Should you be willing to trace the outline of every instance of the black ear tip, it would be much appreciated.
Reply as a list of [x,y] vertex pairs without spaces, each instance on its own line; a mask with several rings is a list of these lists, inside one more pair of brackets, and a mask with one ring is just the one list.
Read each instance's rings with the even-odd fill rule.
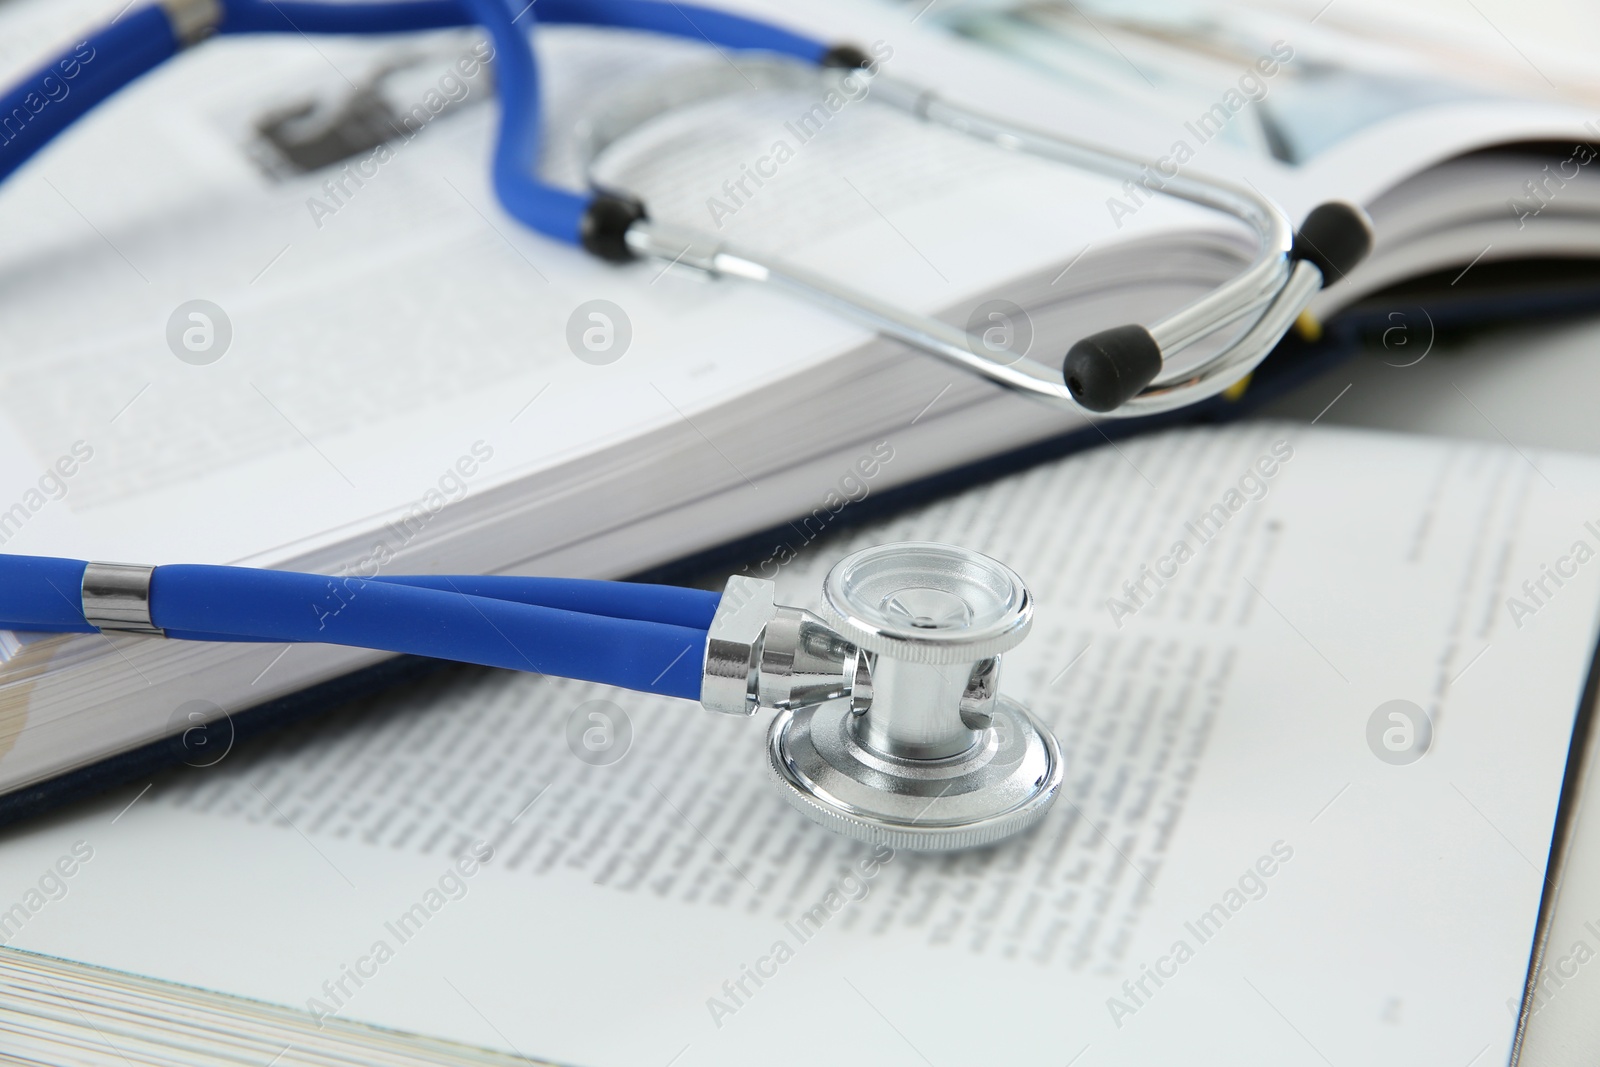
[[1099,332],[1084,338],[1072,346],[1063,362],[1063,379],[1074,400],[1088,410],[1101,413],[1113,411],[1135,396],[1159,374],[1162,364],[1160,347],[1146,328],[1140,325],[1126,325]]
[[628,228],[634,223],[649,216],[643,204],[634,198],[599,192],[590,202],[580,220],[580,240],[585,249],[600,258],[613,262],[624,263],[636,257],[626,240]]
[[825,51],[818,62],[821,67],[838,68],[849,70],[870,68],[872,64],[872,57],[859,48],[852,45],[845,44],[834,46]]
[[1328,201],[1313,209],[1296,232],[1291,253],[1292,259],[1309,261],[1322,272],[1325,286],[1333,284],[1358,265],[1372,251],[1373,235],[1370,219],[1360,207],[1343,201]]

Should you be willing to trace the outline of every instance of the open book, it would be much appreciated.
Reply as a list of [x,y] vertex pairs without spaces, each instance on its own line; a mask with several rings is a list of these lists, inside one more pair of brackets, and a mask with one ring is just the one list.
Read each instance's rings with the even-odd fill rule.
[[[1014,564],[1039,598],[1034,635],[1007,658],[1005,685],[1056,730],[1068,762],[1061,800],[1036,832],[994,848],[941,858],[874,849],[828,834],[792,810],[767,778],[761,721],[711,716],[691,703],[527,675],[459,669],[219,759],[197,752],[190,766],[4,834],[0,1019],[14,1054],[43,1062],[163,1063],[580,1064],[1053,1063],[1505,1063],[1516,1029],[1567,750],[1600,624],[1600,460],[1279,422],[1154,435],[1058,461],[814,545],[777,575],[787,602],[815,604],[822,573],[842,554],[869,543],[922,538],[956,541]],[[604,747],[578,742],[599,711],[612,733]]]
[[[499,212],[487,183],[493,68],[473,33],[374,41],[225,39],[194,50],[99,110],[1,189],[0,544],[4,551],[144,562],[234,562],[345,574],[495,570],[614,578],[764,529],[790,529],[775,555],[794,554],[859,499],[1087,427],[776,294],[645,264],[616,269],[522,231]],[[890,3],[751,8],[826,36],[878,46],[888,70],[981,107],[1150,155],[1154,162],[1251,181],[1296,214],[1333,195],[1363,201],[1379,227],[1376,255],[1317,304],[1318,316],[1405,277],[1480,261],[1600,252],[1600,202],[1588,173],[1583,113],[1567,105],[1465,89],[1426,97],[1368,84],[1394,54],[1296,14],[1250,16],[1227,51],[1200,40],[1186,80],[1074,82],[985,29],[938,10],[923,19]],[[863,96],[831,109],[801,91],[745,94],[692,108],[616,141],[592,165],[599,180],[639,191],[657,217],[722,234],[966,325],[996,300],[1021,309],[1034,355],[1119,321],[1149,319],[1203,292],[1243,262],[1246,234],[1193,207],[924,128]],[[18,792],[189,726],[192,701],[232,713],[377,661],[373,654],[322,646],[194,645],[145,639],[0,635],[0,794]],[[700,65],[741,62],[694,44],[553,28],[543,34],[551,176],[577,183],[585,133],[636,95]],[[0,10],[0,72],[12,73],[116,2],[19,0]],[[1377,97],[1411,106],[1367,109],[1324,142],[1306,139],[1329,114]],[[1561,151],[1480,151],[1529,141],[1560,141]],[[1450,79],[1419,55],[1408,78]]]

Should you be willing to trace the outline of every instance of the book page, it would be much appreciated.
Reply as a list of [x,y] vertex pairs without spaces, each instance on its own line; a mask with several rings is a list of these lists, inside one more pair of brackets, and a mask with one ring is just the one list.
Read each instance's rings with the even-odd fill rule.
[[[1593,139],[1584,129],[1595,92],[1592,75],[1570,60],[1558,66],[1544,51],[1531,58],[1524,48],[1536,22],[1544,33],[1572,18],[1529,19],[1509,37],[1489,17],[1470,8],[1440,11],[1371,3],[1330,7],[1320,0],[1279,0],[1201,5],[1164,0],[1128,5],[1109,0],[952,0],[927,7],[922,0],[878,0],[874,7],[939,29],[971,51],[996,57],[1125,116],[1118,143],[1166,160],[1161,172],[1194,171],[1250,180],[1280,201],[1295,218],[1327,198],[1365,202],[1436,163],[1492,145]],[[1458,33],[1464,20],[1481,33],[1468,45]]]
[[0,900],[25,900],[39,870],[76,848],[93,853],[58,897],[25,907],[8,945],[564,1063],[812,1063],[870,1057],[888,1062],[1414,1062],[1428,1054],[1501,1063],[1510,1049],[1570,729],[1597,634],[1600,465],[1564,455],[1288,424],[1258,424],[1145,438],[1046,465],[850,534],[752,562],[747,573],[776,573],[785,600],[812,604],[825,569],[853,547],[901,539],[943,539],[987,552],[1018,569],[1039,599],[1034,634],[1004,662],[1003,688],[1053,725],[1068,761],[1061,799],[1037,832],[990,850],[927,857],[852,844],[804,821],[771,786],[757,721],[713,717],[691,704],[565,681],[463,670],[170,775],[5,837]]

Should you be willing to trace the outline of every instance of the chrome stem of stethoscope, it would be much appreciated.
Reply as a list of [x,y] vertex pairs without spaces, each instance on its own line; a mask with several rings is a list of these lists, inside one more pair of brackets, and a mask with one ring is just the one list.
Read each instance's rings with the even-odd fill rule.
[[[1271,351],[1326,281],[1324,269],[1342,274],[1365,254],[1371,239],[1362,214],[1347,205],[1327,205],[1312,214],[1304,230],[1318,229],[1320,240],[1302,247],[1285,213],[1254,189],[1211,178],[1159,175],[1138,158],[1000,120],[951,103],[920,87],[873,73],[872,92],[879,102],[992,144],[1138,184],[1233,216],[1254,229],[1259,247],[1250,265],[1210,292],[1148,326],[1123,326],[1084,338],[1069,349],[1063,368],[1051,366],[1025,355],[998,360],[982,351],[970,335],[954,326],[888,302],[820,274],[736,246],[717,237],[641,217],[624,236],[632,253],[724,276],[771,284],[1027,396],[1076,411],[1124,418],[1173,410],[1221,393],[1249,374]],[[1170,358],[1199,341],[1253,317],[1249,326],[1223,350],[1188,368],[1171,367]],[[716,78],[688,88],[681,99],[644,105],[650,113],[710,94]],[[772,86],[793,87],[797,75],[780,67],[763,75]],[[597,134],[589,148],[596,152],[620,134],[613,128]],[[1331,257],[1316,245],[1339,246]],[[840,79],[847,73],[832,70],[823,76]]]

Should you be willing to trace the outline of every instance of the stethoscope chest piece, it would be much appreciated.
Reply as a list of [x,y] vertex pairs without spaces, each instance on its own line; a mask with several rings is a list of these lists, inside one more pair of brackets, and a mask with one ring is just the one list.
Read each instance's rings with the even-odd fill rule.
[[992,720],[969,752],[941,759],[906,758],[875,750],[864,742],[843,702],[817,708],[780,712],[768,733],[768,760],[787,799],[806,816],[839,834],[869,843],[917,851],[951,851],[993,844],[1032,828],[1047,812],[1055,798],[1063,771],[1061,752],[1052,734],[1020,704],[1002,697],[995,704]]
[[[1062,782],[1063,758],[1052,732],[1022,705],[998,693],[1001,655],[1025,638],[1032,623],[1033,599],[1015,572],[982,554],[943,544],[914,542],[875,546],[840,560],[824,581],[823,618],[780,607],[797,619],[798,642],[784,641],[782,626],[768,631],[775,648],[762,654],[769,675],[781,674],[785,664],[842,657],[842,686],[793,688],[788,699],[758,701],[779,708],[768,735],[768,759],[782,793],[803,814],[834,831],[865,842],[912,850],[954,850],[991,844],[1027,830],[1045,816]],[[800,654],[785,658],[792,643]]]

